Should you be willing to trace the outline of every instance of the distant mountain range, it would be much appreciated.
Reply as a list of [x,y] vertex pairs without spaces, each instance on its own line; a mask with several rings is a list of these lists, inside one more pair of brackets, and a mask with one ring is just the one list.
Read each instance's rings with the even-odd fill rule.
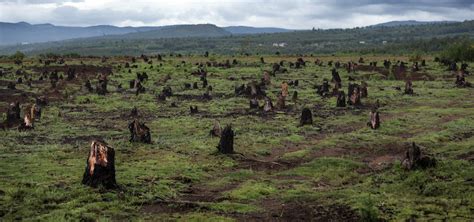
[[408,20],[406,21],[392,21],[384,23],[377,24],[372,26],[373,27],[393,27],[400,26],[417,25],[436,24],[439,23],[456,23],[456,21],[420,21],[412,20]]
[[183,25],[133,27],[119,27],[107,25],[103,25],[86,27],[77,27],[57,26],[50,24],[41,24],[33,25],[25,22],[13,23],[8,23],[0,22],[0,45],[5,45],[24,44],[53,41],[57,41],[70,39],[92,37],[106,36],[112,38],[117,38],[119,34],[121,38],[142,38],[146,39],[153,38],[197,37],[215,37],[231,35],[250,34],[288,32],[292,30],[278,28],[264,28],[241,26],[218,27],[211,24]]

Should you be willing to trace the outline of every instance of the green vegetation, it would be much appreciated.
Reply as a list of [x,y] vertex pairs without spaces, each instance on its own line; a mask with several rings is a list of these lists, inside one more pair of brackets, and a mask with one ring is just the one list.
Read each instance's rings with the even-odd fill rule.
[[[65,64],[49,64],[50,69],[76,65],[78,76],[74,81],[61,80],[58,85],[59,94],[51,90],[49,80],[38,81],[41,71],[38,57],[25,58],[22,65],[14,64],[8,57],[0,61],[3,73],[0,77],[0,109],[3,115],[11,101],[21,100],[23,108],[34,101],[34,96],[48,95],[50,100],[34,130],[22,132],[12,129],[0,131],[0,220],[67,221],[116,221],[123,220],[220,221],[305,218],[320,220],[402,221],[412,218],[420,220],[472,221],[474,204],[474,164],[474,88],[458,88],[454,86],[455,77],[432,57],[419,53],[428,65],[418,72],[429,76],[431,80],[413,80],[414,95],[405,95],[395,87],[403,87],[405,83],[394,75],[390,78],[376,71],[348,73],[342,67],[339,71],[346,92],[350,76],[358,83],[365,80],[368,85],[368,98],[363,98],[363,108],[335,108],[336,98],[320,98],[313,87],[332,77],[328,61],[357,61],[361,55],[330,55],[306,56],[307,66],[300,69],[289,68],[288,61],[294,62],[298,57],[265,55],[265,64],[260,63],[260,56],[228,56],[213,54],[208,58],[194,55],[182,57],[163,55],[163,62],[152,56],[150,65],[138,57],[133,64],[130,57],[111,57],[103,63],[100,58],[71,56],[65,59]],[[275,103],[282,81],[299,80],[299,86],[289,86],[290,94],[298,92],[298,102],[287,99],[288,110],[266,115],[249,111],[247,98],[234,96],[234,87],[253,80],[260,81],[264,70],[271,70],[272,64],[283,60],[289,73],[276,74],[266,92]],[[90,143],[93,138],[102,138],[115,149],[116,175],[119,188],[114,190],[87,187],[81,184]],[[436,167],[423,170],[405,171],[400,164],[408,142],[415,142],[439,161]],[[215,153],[219,139],[208,135],[216,119],[224,126],[230,123],[235,131],[235,149],[238,154],[224,155]],[[87,91],[83,86],[87,78],[96,86],[98,72],[80,72],[81,63],[112,68],[113,74],[109,76],[108,95],[102,96]],[[130,112],[134,105],[138,108],[141,120],[151,129],[152,144],[130,143],[127,125],[132,119]],[[204,93],[199,76],[189,75],[197,69],[196,63],[210,61],[222,62],[235,59],[239,62],[230,68],[206,67],[213,97],[210,101],[198,99]],[[420,59],[415,51],[405,56],[372,54],[363,56],[366,62],[377,61],[380,67],[384,59],[409,61]],[[381,127],[374,131],[366,126],[370,108],[378,100],[380,104]],[[147,72],[149,79],[143,83],[146,92],[137,96],[127,85],[140,72]],[[298,127],[299,117],[304,106],[313,112],[314,125]],[[34,79],[31,88],[24,83],[16,85],[17,90],[6,89],[7,83],[25,76]],[[157,101],[158,95],[165,86],[171,86],[174,94],[165,101]],[[191,115],[189,112],[189,105],[198,105],[200,113]],[[185,89],[184,84],[198,82],[200,89]],[[314,65],[316,59],[323,60],[324,66]],[[172,78],[165,83],[159,80],[167,75]],[[45,54],[43,58],[53,59],[56,54]],[[137,68],[124,68],[126,61]],[[364,29],[347,31],[364,33]],[[474,82],[472,74],[465,79]],[[472,70],[474,63],[470,62],[468,70]],[[123,91],[117,90],[119,84],[123,85]],[[20,68],[25,74],[15,74]],[[338,31],[321,31],[325,34]]]

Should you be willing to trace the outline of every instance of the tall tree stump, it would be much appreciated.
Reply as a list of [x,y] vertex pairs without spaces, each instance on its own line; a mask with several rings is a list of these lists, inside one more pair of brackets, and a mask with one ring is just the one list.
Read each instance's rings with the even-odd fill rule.
[[370,118],[369,122],[366,124],[372,129],[376,129],[380,127],[380,121],[379,112],[377,110],[373,109],[369,114]]
[[338,91],[337,98],[336,108],[337,107],[345,107],[346,105],[346,100],[344,91]]
[[117,187],[115,176],[115,169],[114,162],[115,152],[113,148],[108,146],[105,142],[95,140],[91,142],[90,152],[86,161],[86,166],[82,181],[82,184],[93,187],[97,187],[101,185],[108,189]]
[[230,154],[234,153],[234,146],[233,148],[234,140],[234,133],[230,125],[227,125],[222,132],[221,135],[220,141],[217,147],[219,152],[225,154]]
[[281,110],[285,109],[286,105],[285,104],[285,97],[281,94],[280,94],[277,99],[277,109]]
[[410,95],[414,94],[413,85],[412,87],[412,82],[409,80],[407,80],[405,84],[405,86],[404,93]]
[[302,113],[300,119],[300,126],[307,125],[311,125],[313,122],[312,113],[310,109],[308,108],[304,108],[302,111]]
[[287,82],[285,80],[281,85],[281,95],[286,98],[289,94],[289,87]]

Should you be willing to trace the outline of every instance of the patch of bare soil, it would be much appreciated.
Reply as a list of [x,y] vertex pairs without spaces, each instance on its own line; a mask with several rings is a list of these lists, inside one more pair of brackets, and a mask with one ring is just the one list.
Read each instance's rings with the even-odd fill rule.
[[324,205],[307,201],[293,201],[284,203],[278,200],[272,199],[268,199],[261,202],[262,208],[266,210],[263,212],[247,214],[234,214],[233,217],[240,221],[359,221],[360,218],[357,212],[348,206],[335,204],[329,205]]

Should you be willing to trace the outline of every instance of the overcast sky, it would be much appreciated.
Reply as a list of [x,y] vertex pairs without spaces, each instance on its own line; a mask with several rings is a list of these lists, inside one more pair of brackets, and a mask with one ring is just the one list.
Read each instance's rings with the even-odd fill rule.
[[364,0],[360,1],[348,0],[334,0],[330,1],[314,0],[202,0],[162,0],[158,1],[144,0],[0,0],[0,21],[7,22],[14,22],[25,21],[32,24],[49,23],[57,25],[76,26],[86,26],[104,24],[123,26],[155,26],[177,24],[188,24],[211,23],[219,26],[242,25],[262,27],[281,27],[294,29],[327,28],[345,28],[370,25],[395,20],[412,20],[429,21],[450,20],[461,21],[474,19],[474,0],[422,0],[418,1],[406,0]]

